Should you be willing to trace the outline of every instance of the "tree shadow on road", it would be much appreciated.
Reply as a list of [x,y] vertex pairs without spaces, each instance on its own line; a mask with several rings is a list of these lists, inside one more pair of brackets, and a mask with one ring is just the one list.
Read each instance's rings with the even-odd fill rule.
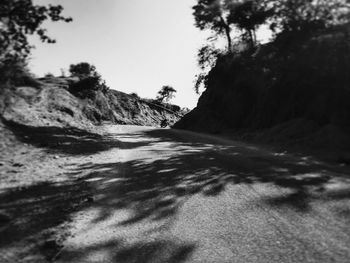
[[126,244],[121,240],[115,240],[109,241],[95,245],[91,245],[83,248],[72,251],[66,250],[59,262],[83,262],[87,261],[87,258],[93,254],[98,254],[100,251],[104,255],[103,262],[130,263],[138,262],[147,263],[179,263],[183,262],[190,257],[195,248],[195,245],[191,243],[187,243],[171,240],[162,239],[162,240],[143,242],[137,242],[133,244]]
[[[116,210],[123,209],[130,211],[130,216],[116,223],[116,226],[129,226],[146,220],[151,221],[167,220],[176,216],[179,208],[187,198],[195,194],[200,194],[209,198],[217,196],[230,185],[249,185],[266,184],[283,188],[288,190],[286,194],[266,197],[261,200],[273,208],[283,207],[290,208],[299,213],[309,212],[311,208],[310,202],[317,200],[325,202],[333,200],[350,200],[350,187],[340,190],[325,191],[325,186],[332,183],[334,178],[338,178],[339,172],[335,167],[333,171],[322,164],[310,162],[300,162],[300,159],[283,156],[262,156],[254,150],[241,149],[232,145],[209,144],[205,139],[201,142],[189,142],[175,136],[166,130],[146,131],[142,136],[146,139],[153,142],[148,150],[159,152],[161,158],[155,160],[139,159],[126,162],[118,162],[82,165],[77,171],[91,171],[83,180],[98,180],[98,185],[103,189],[103,193],[97,202],[91,205],[100,212],[94,219],[94,224],[108,219]],[[163,143],[170,144],[162,148]]]
[[[197,194],[210,198],[218,196],[229,186],[266,184],[289,191],[285,194],[267,198],[263,201],[272,207],[288,207],[300,213],[305,213],[312,209],[310,202],[314,200],[321,200],[325,202],[335,200],[350,200],[350,187],[339,190],[326,190],[326,186],[342,178],[341,171],[323,164],[293,157],[262,153],[253,148],[232,145],[198,138],[192,142],[176,136],[172,131],[164,130],[152,130],[135,134],[120,134],[122,138],[127,138],[128,149],[136,149],[158,154],[159,158],[153,159],[135,159],[124,162],[94,163],[83,164],[72,170],[72,173],[84,172],[84,176],[70,185],[47,192],[38,191],[34,188],[30,191],[42,197],[41,206],[55,207],[55,203],[50,203],[49,200],[58,200],[53,193],[64,195],[70,188],[74,191],[79,191],[80,183],[94,184],[98,197],[88,206],[98,213],[90,223],[90,226],[110,219],[116,212],[121,210],[128,211],[128,216],[115,222],[114,227],[127,227],[144,222],[161,222],[166,230],[187,198]],[[110,251],[114,262],[156,262],[153,258],[160,258],[159,262],[182,262],[189,257],[196,247],[196,243],[179,244],[171,240],[138,242],[133,244],[125,244],[123,240],[113,240],[108,244],[102,244],[91,247],[82,247],[78,250],[67,251],[67,255],[82,262],[85,255],[106,249]],[[35,209],[35,204],[30,203],[31,198],[18,198],[26,195],[20,192],[14,194],[16,202],[26,199],[19,205],[10,202],[11,196],[5,196],[0,205],[13,206],[14,209]],[[119,143],[110,142],[108,147],[119,147]],[[47,206],[44,200],[48,200]]]
[[[4,193],[0,194],[0,211],[6,211],[7,220],[0,220],[0,249],[10,248],[14,243],[23,242],[23,252],[28,249],[40,249],[44,255],[48,258],[54,255],[60,247],[53,247],[52,244],[49,248],[45,249],[45,240],[50,239],[57,234],[62,237],[63,233],[54,233],[54,228],[69,220],[70,214],[78,210],[82,204],[87,203],[91,194],[88,184],[84,182],[79,182],[72,181],[68,182],[52,183],[46,182],[31,186],[13,189]],[[33,247],[27,247],[25,240],[32,240]]]
[[52,153],[60,153],[70,155],[79,155],[84,156],[109,150],[114,148],[125,149],[131,149],[144,146],[148,144],[147,142],[122,142],[110,134],[99,134],[90,132],[76,128],[46,127],[37,127],[27,126],[5,121],[7,126],[14,134],[19,141],[36,146],[37,147],[46,149]]

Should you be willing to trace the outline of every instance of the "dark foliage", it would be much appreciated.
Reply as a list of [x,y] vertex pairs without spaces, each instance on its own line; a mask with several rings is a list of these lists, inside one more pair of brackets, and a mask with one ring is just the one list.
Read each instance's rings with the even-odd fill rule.
[[[199,109],[190,115],[205,121],[198,117],[199,112],[215,122],[217,127],[246,128],[265,128],[294,119],[301,118],[309,119],[321,125],[334,124],[344,128],[349,128],[350,124],[345,116],[350,115],[350,109],[347,105],[350,97],[347,83],[350,81],[347,74],[349,67],[349,30],[340,26],[334,29],[334,25],[346,23],[349,18],[349,10],[348,1],[340,0],[329,1],[323,0],[318,1],[286,0],[237,1],[233,0],[221,1],[202,1],[194,6],[194,15],[197,27],[201,29],[210,29],[218,34],[223,32],[223,22],[230,27],[235,27],[245,31],[239,40],[248,40],[254,48],[246,48],[234,54],[220,55],[211,52],[209,47],[202,48],[198,54],[199,65],[201,69],[205,67],[212,68],[209,74],[202,73],[196,76],[195,87],[196,92],[201,86],[207,89],[199,101]],[[256,46],[255,30],[262,24],[270,25],[271,30],[275,31],[275,40],[268,45]]]
[[227,51],[230,52],[232,47],[231,29],[226,17],[227,10],[225,10],[225,5],[221,1],[213,0],[198,0],[197,4],[193,8],[193,13],[195,20],[195,24],[200,30],[204,30],[208,29],[219,35],[225,35],[227,42]]
[[350,116],[350,109],[348,101],[350,100],[350,91],[348,87],[350,82],[348,71],[350,58],[349,33],[347,26],[318,32],[312,35],[296,33],[292,42],[281,36],[273,43],[268,44],[255,51],[248,51],[237,56],[228,55],[221,57],[215,66],[206,77],[207,89],[200,99],[198,105],[209,120],[208,114],[214,119],[220,120],[226,127],[235,128],[268,128],[281,123],[300,118],[314,121],[320,125],[332,124],[346,129],[350,127],[348,116]]
[[70,85],[69,90],[71,93],[77,96],[83,98],[87,98],[85,97],[91,98],[94,96],[95,92],[99,90],[100,80],[98,77],[86,77]]
[[174,93],[178,92],[172,87],[170,86],[163,86],[159,92],[158,91],[158,95],[156,99],[157,100],[161,103],[164,101],[168,102],[168,101],[174,97]]
[[[227,42],[227,53],[235,52],[234,47],[237,43],[232,39],[231,32],[233,28],[237,28],[243,31],[237,42],[249,43],[246,45],[253,49],[257,45],[256,32],[257,28],[266,22],[273,14],[272,9],[267,7],[263,1],[244,1],[228,0],[224,1],[210,0],[198,0],[198,2],[193,8],[194,12],[193,13],[195,20],[195,25],[202,30],[208,29],[212,31],[217,35],[225,35]],[[216,61],[223,53],[223,52],[211,45],[206,45],[199,49],[197,56],[198,58],[198,64],[202,72],[197,75],[195,79],[195,84],[194,89],[198,95],[201,87],[206,88],[206,83],[207,79],[205,70],[211,68],[215,65]]]
[[69,71],[72,77],[78,77],[81,79],[93,76],[97,74],[95,66],[90,64],[86,62],[80,62],[82,63],[74,64],[70,65]]
[[284,0],[280,1],[274,0],[246,0],[242,1],[236,0],[227,0],[223,1],[213,0],[198,0],[196,5],[193,8],[194,12],[195,24],[200,30],[204,30],[209,29],[217,35],[225,35],[227,39],[228,47],[227,51],[232,53],[233,41],[231,34],[232,29],[236,28],[243,31],[239,41],[248,42],[252,48],[257,44],[256,31],[263,24],[270,25],[271,30],[275,32],[277,35],[289,32],[313,32],[318,29],[323,29],[333,25],[347,22],[349,19],[349,8],[348,1],[344,0],[335,0],[331,1],[325,0],[314,1],[294,0]]
[[196,75],[195,78],[194,82],[195,84],[194,88],[196,93],[198,94],[200,93],[200,89],[201,87],[206,88],[206,85],[207,75],[206,71],[209,70],[214,67],[215,64],[218,58],[223,55],[222,51],[216,48],[212,45],[205,45],[199,49],[197,55],[198,61],[198,65],[200,69],[202,72]]
[[1,63],[0,61],[0,83],[6,83],[6,86],[10,87],[13,86],[22,86],[39,87],[41,84],[30,72],[27,66],[26,62],[23,61],[25,60],[9,60],[5,63]]
[[231,0],[220,1],[216,0],[198,0],[197,4],[193,8],[194,12],[193,13],[195,20],[195,25],[201,30],[209,29],[218,35],[225,35],[227,42],[227,51],[232,53],[233,41],[231,32],[234,27],[244,31],[240,39],[248,42],[254,47],[256,43],[256,37],[255,32],[258,27],[263,24],[272,16],[273,12],[271,8],[268,8],[263,0],[247,0],[243,1]]
[[207,68],[211,68],[214,66],[217,59],[222,53],[218,48],[217,50],[214,46],[208,45],[206,45],[201,48],[198,51],[197,58],[198,56],[198,66],[199,66],[201,70],[205,70]]
[[284,0],[280,1],[272,0],[267,0],[267,2],[272,8],[274,13],[271,25],[271,29],[285,32],[307,31],[316,29],[320,29],[331,26],[335,24],[344,23],[348,21],[348,17],[349,7],[346,0],[320,0],[316,2],[315,1],[293,0]]
[[45,20],[58,21],[62,21],[69,22],[73,19],[62,16],[63,7],[59,5],[35,5],[32,0],[2,0],[0,6],[0,83],[8,83],[5,85],[9,87],[23,85],[36,87],[40,85],[28,71],[26,63],[26,59],[30,53],[32,47],[27,39],[28,35],[38,35],[42,42],[51,43],[55,43],[55,40],[48,36],[46,30],[42,25]]
[[93,98],[97,91],[107,92],[109,88],[107,86],[105,82],[102,78],[100,74],[96,71],[96,67],[86,62],[75,64],[70,65],[70,72],[72,77],[78,77],[79,81],[71,84],[69,88],[70,92],[75,95],[82,98]]
[[197,94],[200,94],[200,89],[202,86],[205,90],[206,88],[207,75],[208,76],[206,73],[200,73],[196,75],[195,78],[194,85],[195,83],[194,89]]
[[134,92],[135,93],[131,93],[130,95],[135,98],[137,99],[141,99],[140,98],[138,94]]
[[49,19],[52,21],[62,21],[69,22],[73,19],[62,16],[63,7],[59,5],[50,5],[46,6],[42,5],[35,5],[32,0],[2,0],[0,7],[0,19],[1,23],[0,32],[0,52],[1,60],[16,59],[26,57],[30,52],[31,47],[28,42],[27,35],[37,34],[43,42],[52,43],[56,41],[48,36],[46,30],[42,26],[43,22]]
[[265,23],[273,14],[273,10],[265,5],[264,1],[258,0],[249,0],[247,1],[229,1],[229,14],[227,18],[228,22],[234,25],[238,28],[245,31],[242,36],[242,39],[247,41],[253,47],[257,44],[256,31],[259,26]]

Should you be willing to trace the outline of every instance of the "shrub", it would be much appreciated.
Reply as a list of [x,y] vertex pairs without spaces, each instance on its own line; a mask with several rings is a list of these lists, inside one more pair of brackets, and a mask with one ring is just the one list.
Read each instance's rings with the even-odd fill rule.
[[54,78],[54,75],[53,74],[49,72],[50,73],[46,73],[44,76],[44,78]]
[[172,87],[167,85],[165,86],[163,86],[158,92],[158,96],[156,97],[156,101],[157,99],[161,104],[163,101],[167,102],[175,96],[174,93],[178,92]]
[[99,82],[100,82],[99,78],[95,77],[89,77],[82,79],[77,82],[71,84],[69,88],[69,90],[72,94],[77,96],[81,98],[87,98],[85,97],[91,98],[95,92],[99,90]]
[[91,65],[87,62],[84,62],[73,65],[70,65],[70,72],[72,77],[78,77],[80,81],[72,83],[69,87],[69,90],[72,94],[81,98],[93,98],[95,93],[99,91],[106,93],[109,89],[105,82],[100,75],[96,70],[95,66]]
[[41,86],[41,83],[37,80],[35,79],[34,75],[30,73],[27,67],[27,64],[22,60],[8,60],[10,61],[0,62],[0,83],[7,83],[7,86],[24,86],[37,87]]
[[75,64],[71,64],[69,69],[69,73],[70,71],[72,77],[78,77],[81,79],[89,77],[98,75],[98,73],[96,71],[96,67],[86,62],[80,62],[82,63]]
[[135,93],[131,93],[130,95],[135,98],[140,99],[139,95],[138,94],[134,92]]

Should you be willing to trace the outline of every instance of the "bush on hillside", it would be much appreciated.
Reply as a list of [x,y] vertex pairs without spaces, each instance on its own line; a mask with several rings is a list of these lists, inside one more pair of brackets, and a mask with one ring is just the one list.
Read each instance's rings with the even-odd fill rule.
[[70,73],[72,77],[78,77],[81,79],[83,79],[89,77],[98,75],[97,71],[95,66],[90,64],[86,62],[80,62],[82,63],[75,64],[71,64],[69,70]]
[[139,95],[136,93],[134,92],[130,94],[131,96],[137,99],[140,99]]
[[51,73],[49,72],[45,74],[44,77],[45,78],[54,78],[55,76]]
[[157,94],[156,100],[157,100],[161,103],[165,101],[166,102],[170,102],[168,101],[175,97],[174,93],[175,94],[177,92],[173,87],[166,85],[167,86],[163,86],[158,92],[158,96]]
[[96,70],[95,66],[89,64],[89,63],[84,62],[73,65],[70,65],[70,72],[72,77],[78,77],[80,81],[70,84],[69,91],[74,95],[81,98],[93,98],[96,92],[99,91],[106,93],[109,89],[99,73]]
[[25,86],[36,87],[40,87],[41,83],[37,80],[36,79],[33,74],[31,74],[27,67],[27,64],[22,60],[8,60],[10,61],[0,62],[0,83],[7,83],[7,85],[5,86],[12,87]]
[[82,79],[77,82],[72,83],[69,88],[69,91],[74,95],[81,98],[93,98],[95,93],[98,91],[101,91],[105,93],[108,89],[104,82],[101,81],[100,77],[87,77]]

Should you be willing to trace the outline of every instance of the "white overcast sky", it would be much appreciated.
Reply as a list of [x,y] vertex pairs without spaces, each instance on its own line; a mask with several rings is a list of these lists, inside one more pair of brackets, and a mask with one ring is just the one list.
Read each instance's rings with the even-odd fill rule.
[[61,4],[64,8],[64,14],[73,17],[74,21],[68,24],[61,22],[44,24],[50,35],[58,41],[55,45],[43,44],[35,38],[31,42],[37,47],[33,51],[30,63],[31,69],[36,75],[41,76],[49,72],[60,75],[60,68],[68,69],[70,64],[86,61],[94,64],[110,87],[127,93],[136,92],[142,97],[154,98],[158,90],[164,85],[172,85],[178,92],[172,102],[181,106],[192,108],[196,105],[198,98],[193,89],[193,79],[198,70],[196,62],[196,52],[205,42],[206,35],[194,27],[194,21],[191,8],[196,0],[36,0],[35,3],[42,4]]

